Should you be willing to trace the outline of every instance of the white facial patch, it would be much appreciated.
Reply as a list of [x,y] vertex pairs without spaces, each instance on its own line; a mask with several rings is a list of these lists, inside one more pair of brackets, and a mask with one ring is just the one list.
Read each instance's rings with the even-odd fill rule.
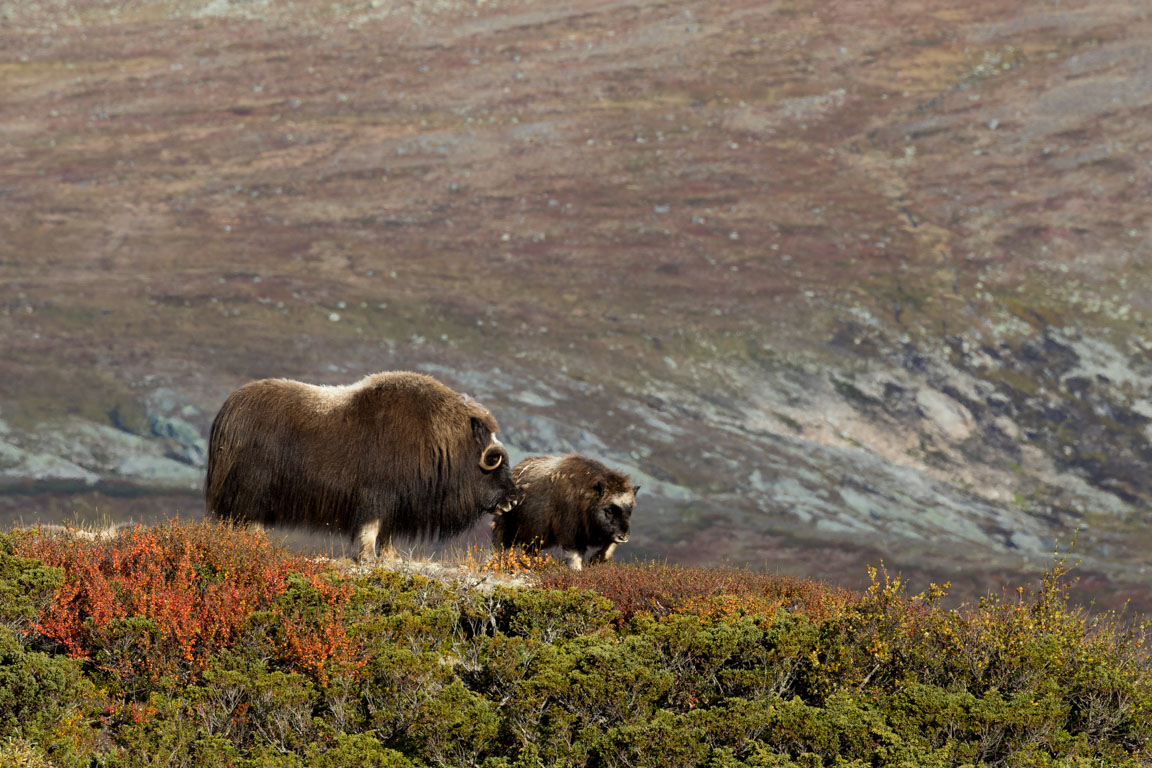
[[635,494],[630,490],[626,492],[616,494],[606,500],[606,505],[616,505],[622,508],[629,508],[635,505]]

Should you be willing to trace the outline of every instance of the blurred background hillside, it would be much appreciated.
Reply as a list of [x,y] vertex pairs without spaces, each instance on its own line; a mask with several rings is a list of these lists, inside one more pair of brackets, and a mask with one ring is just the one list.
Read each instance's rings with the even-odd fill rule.
[[388,368],[426,371],[490,406],[516,454],[578,450],[631,473],[643,489],[626,555],[690,564],[732,563],[857,587],[880,559],[919,586],[950,579],[962,598],[1032,575],[1075,535],[1081,599],[1152,608],[1150,288],[1152,284],[1152,7],[1143,2],[940,0],[663,1],[549,0],[225,0],[0,2],[0,523],[200,517],[206,429],[226,394],[249,379],[277,375],[336,385]]

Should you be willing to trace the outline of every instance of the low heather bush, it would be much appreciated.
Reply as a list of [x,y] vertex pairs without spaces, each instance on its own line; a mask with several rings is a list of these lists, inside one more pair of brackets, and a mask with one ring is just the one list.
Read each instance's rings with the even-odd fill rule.
[[51,603],[63,580],[63,572],[59,569],[46,567],[36,560],[17,556],[12,541],[0,540],[0,628],[7,628],[20,637],[25,637],[36,625],[38,617]]
[[236,642],[253,611],[271,612],[275,652],[287,665],[313,674],[323,682],[331,658],[354,653],[339,617],[354,588],[329,574],[322,565],[274,546],[265,536],[216,524],[172,522],[155,527],[129,529],[114,537],[93,539],[30,532],[13,537],[9,545],[18,556],[35,559],[64,573],[54,596],[37,620],[36,629],[43,638],[60,646],[71,657],[84,659],[110,674],[110,681],[122,684],[130,695],[140,694],[155,680],[170,678],[178,685],[189,681],[204,668],[213,655]]
[[540,573],[539,582],[541,587],[553,589],[577,588],[591,591],[606,597],[618,610],[623,620],[643,611],[654,614],[687,613],[710,618],[729,618],[747,615],[772,615],[779,609],[798,610],[814,617],[841,609],[853,597],[851,592],[818,583],[730,568],[691,568],[673,565],[634,563],[608,563],[583,570],[550,569]]
[[5,759],[62,766],[390,766],[480,766],[486,768],[649,766],[898,768],[1146,766],[1152,761],[1152,671],[1143,622],[1069,609],[1067,569],[1058,560],[1041,585],[952,610],[942,608],[946,585],[909,596],[901,579],[874,570],[871,587],[860,593],[742,571],[612,563],[576,573],[550,568],[535,574],[550,588],[486,590],[381,570],[352,579],[271,546],[263,537],[212,525],[172,523],[93,542],[20,532],[0,540],[0,753]]

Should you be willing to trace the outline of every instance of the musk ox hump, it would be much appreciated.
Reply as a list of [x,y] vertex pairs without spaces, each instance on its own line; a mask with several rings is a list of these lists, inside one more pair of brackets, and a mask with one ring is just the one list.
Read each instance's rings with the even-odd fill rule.
[[622,506],[634,504],[639,486],[630,486],[628,477],[592,459],[574,453],[563,456],[535,456],[524,459],[512,470],[518,487],[522,488],[541,483],[564,486],[571,492],[591,502],[618,503]]
[[603,504],[616,503],[629,506],[635,503],[635,492],[630,485],[629,477],[609,468],[600,462],[575,454],[570,454],[559,459],[555,472],[570,479],[573,486],[582,490],[585,494]]
[[471,424],[471,434],[481,443],[486,443],[488,436],[499,432],[498,423],[489,410],[468,395],[459,393],[428,375],[410,372],[387,372],[368,376],[352,387],[347,399],[349,409],[366,422],[375,419],[389,423],[391,429],[397,432],[443,439],[450,434],[462,439],[461,424]]
[[548,456],[534,456],[523,459],[513,470],[517,482],[533,482],[543,479],[551,474],[562,459],[562,457]]

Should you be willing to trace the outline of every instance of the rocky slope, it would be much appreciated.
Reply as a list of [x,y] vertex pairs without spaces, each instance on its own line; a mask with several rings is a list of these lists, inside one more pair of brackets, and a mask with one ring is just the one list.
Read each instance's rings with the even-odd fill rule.
[[962,596],[1020,580],[1075,534],[1087,598],[1152,607],[1147,565],[1151,395],[1149,380],[1149,186],[1152,181],[1152,28],[1145,5],[1128,2],[859,2],[428,0],[355,2],[204,0],[121,3],[0,3],[0,421],[0,514],[20,519],[195,514],[207,424],[227,392],[249,378],[275,374],[334,384],[390,367],[423,369],[484,400],[520,452],[583,451],[630,470],[644,487],[631,554],[687,562],[730,561],[856,584],[879,558],[919,579],[953,580]]

